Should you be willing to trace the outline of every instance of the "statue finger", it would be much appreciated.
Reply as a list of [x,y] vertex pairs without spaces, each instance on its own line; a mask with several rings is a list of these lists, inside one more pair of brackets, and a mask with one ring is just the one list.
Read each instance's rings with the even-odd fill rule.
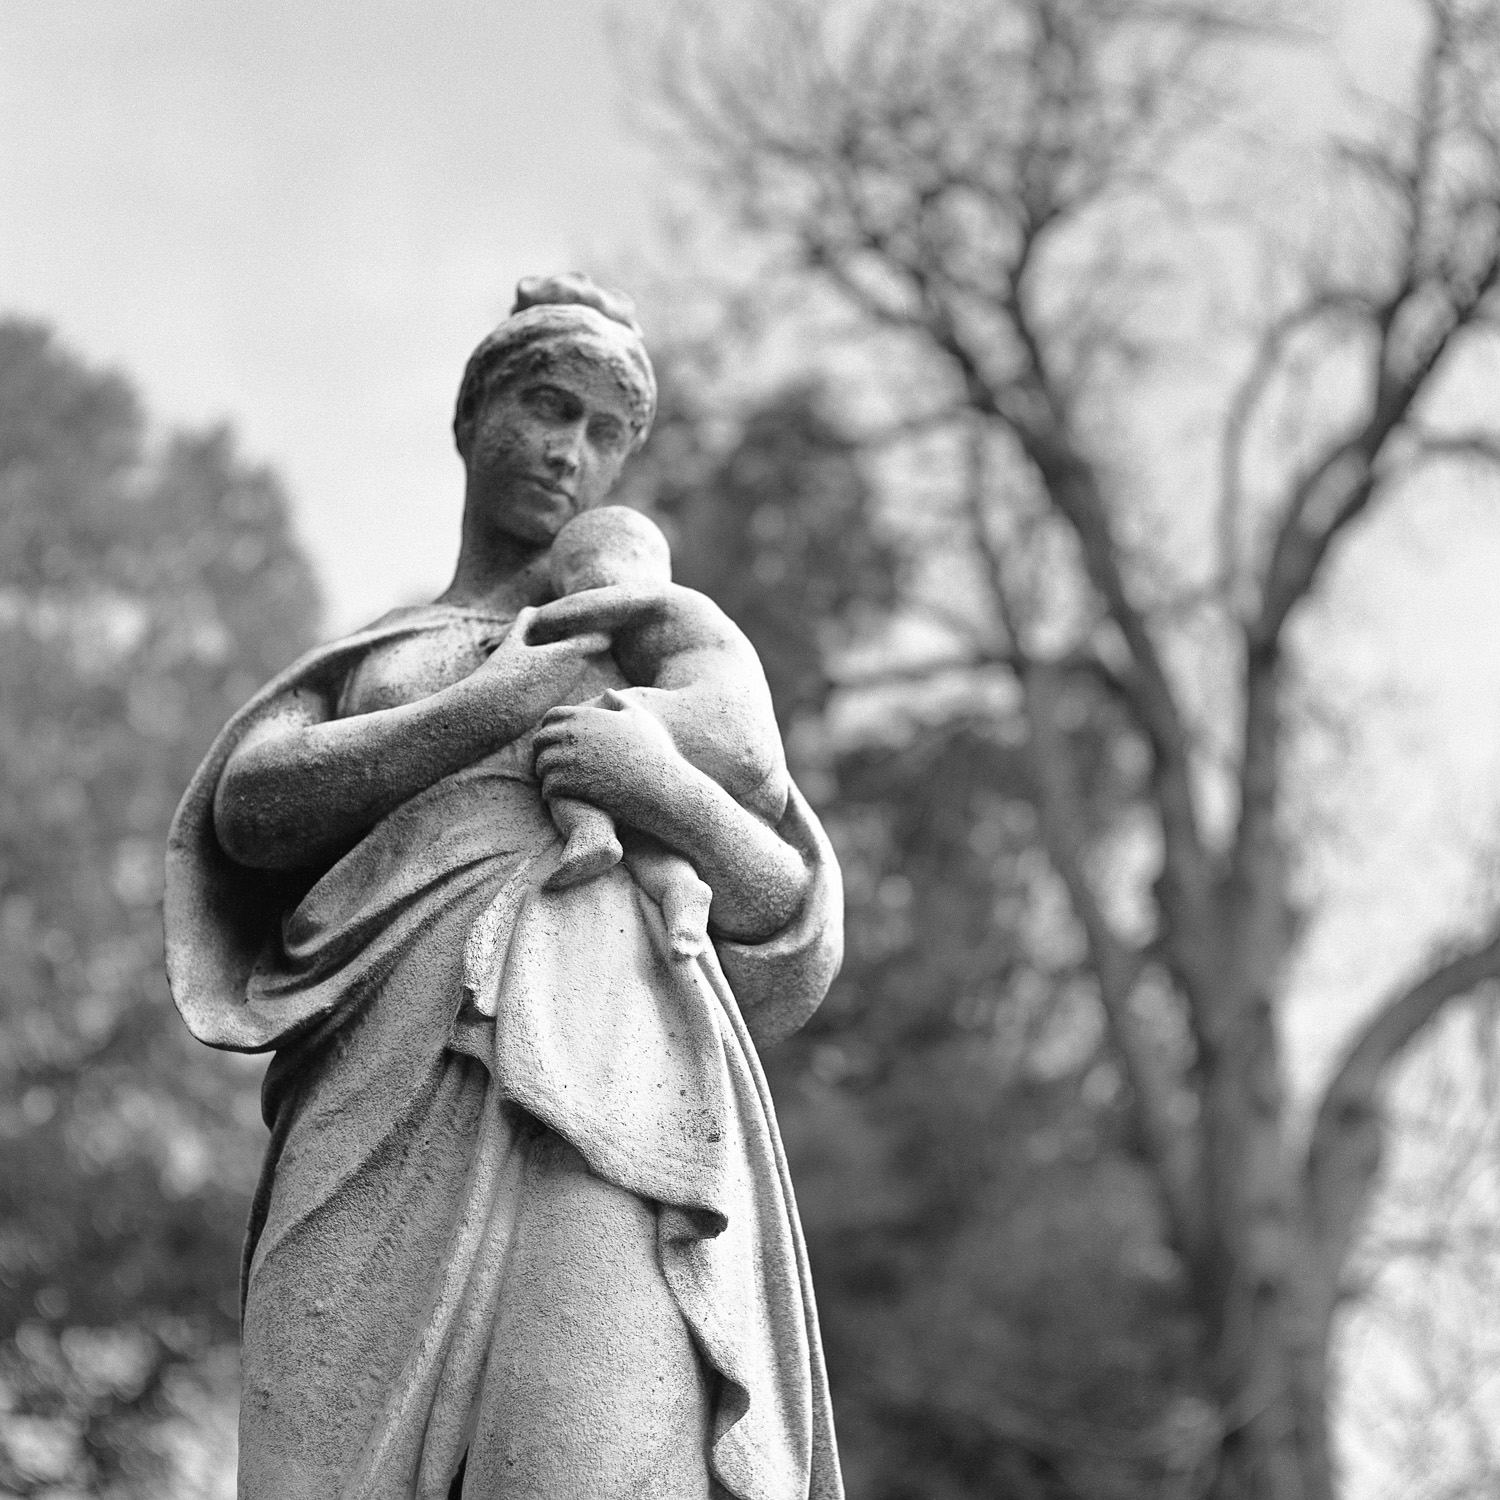
[[531,644],[527,637],[533,619],[537,612],[535,606],[524,606],[517,613],[506,639],[513,640],[517,645],[525,647]]
[[551,765],[576,764],[579,758],[582,746],[577,737],[569,737],[551,741],[544,745],[538,744],[536,750],[533,763],[539,766],[544,762]]
[[551,747],[562,744],[576,744],[578,739],[578,731],[571,718],[548,721],[544,720],[536,732],[534,742],[538,748]]
[[580,797],[586,789],[585,784],[587,779],[576,774],[576,768],[561,762],[552,762],[548,767],[536,766],[542,797],[549,801],[561,797]]
[[599,654],[610,649],[610,638],[605,632],[594,631],[574,636],[567,636],[530,647],[538,655],[544,654],[555,657],[588,656]]

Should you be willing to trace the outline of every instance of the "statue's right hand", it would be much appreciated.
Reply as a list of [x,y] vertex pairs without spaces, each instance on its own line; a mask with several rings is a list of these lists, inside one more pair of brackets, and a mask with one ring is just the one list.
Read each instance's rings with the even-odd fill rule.
[[594,631],[536,645],[528,643],[528,628],[536,609],[523,607],[500,644],[472,675],[471,682],[493,694],[495,707],[507,721],[520,720],[525,728],[536,722],[550,707],[567,700],[583,674],[588,658],[610,650],[610,637],[604,632]]

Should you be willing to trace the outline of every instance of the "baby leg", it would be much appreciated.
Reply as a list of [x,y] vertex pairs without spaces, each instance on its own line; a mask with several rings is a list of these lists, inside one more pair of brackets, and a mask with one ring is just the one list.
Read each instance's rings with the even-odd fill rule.
[[559,864],[543,883],[548,890],[562,889],[584,881],[602,873],[621,860],[622,850],[611,816],[595,806],[575,799],[558,797],[551,801],[550,810],[555,824],[564,837],[565,844]]
[[704,953],[708,947],[707,923],[713,892],[699,877],[689,861],[652,840],[632,839],[624,860],[639,885],[661,908],[673,957],[690,958]]

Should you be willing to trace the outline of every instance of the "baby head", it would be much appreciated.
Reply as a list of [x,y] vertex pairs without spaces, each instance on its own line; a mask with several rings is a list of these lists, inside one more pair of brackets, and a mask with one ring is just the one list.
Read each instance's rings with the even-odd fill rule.
[[655,586],[671,582],[670,551],[665,537],[658,527],[642,513],[624,506],[605,506],[584,511],[563,526],[552,543],[550,558],[550,581],[559,596],[610,585]]

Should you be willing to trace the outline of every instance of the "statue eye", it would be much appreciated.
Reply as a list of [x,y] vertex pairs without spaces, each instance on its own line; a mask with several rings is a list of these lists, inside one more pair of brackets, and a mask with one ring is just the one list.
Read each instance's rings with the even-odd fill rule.
[[590,426],[590,436],[597,447],[613,449],[624,445],[626,438],[626,428],[617,418],[607,416],[594,419]]
[[548,421],[567,421],[577,415],[573,408],[577,403],[565,392],[550,386],[535,386],[526,393],[526,405],[537,415]]

